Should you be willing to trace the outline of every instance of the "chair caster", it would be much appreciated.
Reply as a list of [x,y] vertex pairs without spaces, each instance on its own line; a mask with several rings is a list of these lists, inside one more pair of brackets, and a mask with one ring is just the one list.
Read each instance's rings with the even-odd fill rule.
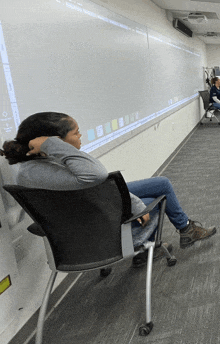
[[144,325],[140,326],[139,331],[139,335],[142,336],[147,336],[151,331],[153,327],[153,322],[149,322],[151,323],[147,323]]
[[106,277],[111,273],[112,269],[113,268],[104,268],[100,270],[100,277]]
[[176,264],[177,260],[174,256],[171,256],[171,258],[167,258],[167,265],[170,266],[174,266]]

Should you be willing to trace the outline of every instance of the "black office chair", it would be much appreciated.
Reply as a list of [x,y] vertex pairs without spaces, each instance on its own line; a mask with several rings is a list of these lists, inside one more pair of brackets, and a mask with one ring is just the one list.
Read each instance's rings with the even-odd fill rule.
[[36,344],[42,344],[44,322],[49,298],[56,276],[58,272],[72,272],[99,269],[105,272],[109,266],[127,257],[131,257],[141,251],[134,252],[131,229],[131,221],[151,211],[156,205],[160,207],[156,238],[155,242],[147,241],[143,247],[148,250],[148,256],[146,282],[146,323],[139,328],[139,334],[143,336],[149,334],[153,326],[151,319],[151,284],[153,253],[153,249],[162,245],[169,266],[175,265],[176,260],[162,244],[161,239],[163,221],[166,202],[166,196],[158,197],[141,213],[133,217],[131,213],[131,203],[128,188],[120,172],[109,173],[107,180],[100,185],[81,190],[71,191],[55,191],[40,189],[33,189],[15,185],[4,185],[4,189],[9,192],[31,217],[35,223],[28,228],[32,233],[42,236],[44,240],[49,265],[52,271],[43,299],[38,320],[36,339]]
[[[214,113],[219,112],[218,109],[215,108],[211,102],[210,104],[210,95],[208,90],[203,90],[205,91],[199,91],[199,95],[200,95],[203,101],[203,104],[205,112],[203,117],[200,122],[200,124],[204,124],[203,122],[203,118],[208,118],[212,121],[213,116],[214,117],[219,125],[220,125],[220,122]],[[210,113],[211,116],[209,118],[208,113]]]

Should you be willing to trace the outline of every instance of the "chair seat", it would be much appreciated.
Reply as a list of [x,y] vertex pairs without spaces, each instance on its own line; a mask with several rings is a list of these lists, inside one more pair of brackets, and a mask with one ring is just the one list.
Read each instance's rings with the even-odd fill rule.
[[74,264],[69,264],[61,265],[63,264],[58,265],[57,270],[58,271],[69,272],[86,271],[99,268],[100,267],[104,268],[102,267],[108,266],[114,263],[123,259],[122,256],[115,256],[114,258],[108,259],[101,261],[93,263],[79,264],[80,265]]

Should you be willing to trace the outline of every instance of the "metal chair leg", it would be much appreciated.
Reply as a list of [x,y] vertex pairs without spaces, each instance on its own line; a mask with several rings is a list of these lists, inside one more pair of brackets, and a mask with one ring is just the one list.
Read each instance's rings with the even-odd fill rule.
[[164,218],[166,205],[166,197],[161,203],[161,207],[159,216],[158,227],[156,235],[156,241],[155,239],[156,244],[160,242],[161,242],[162,230]]
[[[208,109],[206,110],[204,115],[200,122],[202,124],[203,124],[202,119],[203,121],[203,118],[209,118],[209,119],[212,123],[212,118],[214,117],[219,125],[220,123],[220,122],[218,118],[216,117],[215,113],[216,109],[212,110],[214,109],[210,110]],[[209,111],[211,115],[211,117],[208,117],[207,114]]]
[[163,244],[162,242],[161,247],[162,249],[166,258],[171,258],[172,256],[168,250]]
[[139,335],[144,336],[148,335],[151,331],[153,327],[153,324],[151,320],[151,293],[152,275],[153,255],[154,248],[155,244],[155,242],[148,242],[147,247],[148,245],[148,260],[147,264],[146,283],[146,324],[140,326],[139,331]]
[[217,117],[213,114],[212,117],[214,117],[218,123],[220,123]]
[[152,243],[148,250],[148,261],[147,265],[146,284],[146,323],[152,322],[151,321],[151,290],[152,274],[153,256],[154,247],[153,243]]
[[43,330],[45,317],[49,299],[51,292],[53,286],[57,275],[57,273],[56,271],[52,271],[51,275],[46,288],[43,299],[38,319],[37,328],[36,339],[35,343],[38,344],[42,344],[43,334]]
[[163,249],[165,256],[167,260],[167,265],[170,266],[174,266],[176,264],[177,260],[175,256],[170,254],[170,253],[166,247],[162,244],[161,247]]

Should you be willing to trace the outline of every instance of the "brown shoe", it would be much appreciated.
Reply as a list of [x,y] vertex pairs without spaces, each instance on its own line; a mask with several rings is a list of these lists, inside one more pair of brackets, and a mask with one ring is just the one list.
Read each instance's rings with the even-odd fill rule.
[[[133,267],[140,267],[147,264],[148,252],[148,250],[144,250],[146,251],[137,254],[133,259]],[[153,258],[153,260],[157,260],[162,258],[166,256],[165,255],[163,249],[160,247],[154,249]],[[172,244],[163,243],[163,244],[167,249],[170,252],[172,252],[173,247]]]
[[[186,230],[182,232],[180,230],[180,248],[185,249],[183,248],[189,247],[193,245],[195,241],[206,239],[210,237],[216,233],[216,229],[214,226],[207,229],[205,229],[196,225],[194,221],[189,220],[189,224],[186,229]],[[199,224],[202,226],[200,223]]]

